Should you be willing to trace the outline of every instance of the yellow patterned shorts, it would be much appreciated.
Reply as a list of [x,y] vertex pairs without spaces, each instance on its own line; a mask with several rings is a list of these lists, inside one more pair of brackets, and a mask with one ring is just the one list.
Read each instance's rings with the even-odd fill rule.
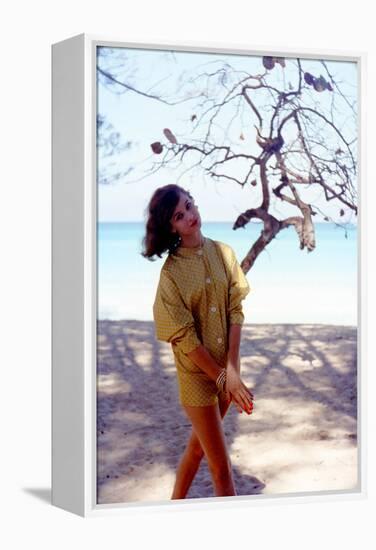
[[182,405],[195,406],[205,406],[212,405],[218,402],[218,396],[220,392],[216,386],[215,382],[208,377],[204,372],[188,372],[182,369],[177,366],[177,375],[180,401]]

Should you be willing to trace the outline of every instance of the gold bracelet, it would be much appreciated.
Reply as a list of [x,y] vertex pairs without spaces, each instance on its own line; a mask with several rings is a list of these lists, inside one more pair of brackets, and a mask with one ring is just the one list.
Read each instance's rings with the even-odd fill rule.
[[224,367],[219,374],[216,380],[216,384],[217,388],[221,391],[224,391],[224,389],[226,381],[226,370]]

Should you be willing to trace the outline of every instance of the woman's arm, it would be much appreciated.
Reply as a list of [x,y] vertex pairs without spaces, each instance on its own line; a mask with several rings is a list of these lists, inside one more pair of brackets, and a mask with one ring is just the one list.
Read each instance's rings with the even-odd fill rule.
[[226,373],[226,390],[230,393],[240,413],[242,409],[251,414],[253,407],[253,394],[244,384],[240,377],[240,356],[241,324],[231,324],[229,330],[229,343]]
[[228,351],[227,366],[231,366],[236,370],[239,375],[240,373],[240,348],[241,332],[241,328],[242,328],[240,324],[231,324],[229,330],[229,344]]
[[[239,411],[243,410],[249,414],[251,414],[253,405],[252,402],[253,397],[251,393],[241,380],[237,370],[227,367],[227,379],[226,386],[227,390],[231,395],[235,404]],[[195,349],[187,354],[191,361],[207,374],[209,378],[215,381],[222,370],[217,363],[202,344]],[[234,344],[234,350],[236,347]],[[234,342],[236,343],[235,337]]]
[[209,378],[215,381],[220,373],[222,369],[221,368],[203,345],[201,344],[195,349],[187,354],[190,360],[197,366],[206,373]]

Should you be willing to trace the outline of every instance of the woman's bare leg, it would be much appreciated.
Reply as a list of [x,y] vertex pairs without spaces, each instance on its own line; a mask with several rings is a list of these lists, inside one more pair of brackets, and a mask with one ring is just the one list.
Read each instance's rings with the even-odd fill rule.
[[[193,426],[190,438],[187,445],[178,467],[176,475],[176,479],[171,499],[184,499],[196,474],[204,454],[200,441]],[[217,409],[219,408],[219,418],[222,419],[225,415],[229,408],[231,402],[221,399],[220,398],[218,405],[216,405]],[[201,409],[204,407],[190,407],[190,409]],[[186,412],[191,420],[192,420],[187,410]]]
[[191,435],[177,469],[175,483],[171,499],[184,499],[188,492],[194,478],[198,470],[199,466],[204,454],[198,439],[193,429],[192,430]]
[[227,450],[225,438],[223,430],[222,421],[218,404],[205,407],[195,407],[185,406],[184,408],[192,423],[193,428],[198,438],[207,459],[213,482],[216,496],[231,496],[236,494],[233,479],[230,459]]

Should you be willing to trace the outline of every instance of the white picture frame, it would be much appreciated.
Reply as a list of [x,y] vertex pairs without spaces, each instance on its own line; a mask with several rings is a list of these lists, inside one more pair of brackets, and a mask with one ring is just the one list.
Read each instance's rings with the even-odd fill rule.
[[96,268],[97,263],[96,246],[97,201],[96,182],[96,47],[103,46],[185,51],[314,58],[356,62],[358,67],[359,101],[359,176],[360,204],[358,252],[358,485],[354,491],[331,491],[318,493],[237,497],[225,500],[230,506],[266,505],[271,501],[281,503],[332,499],[337,500],[364,498],[366,494],[365,389],[365,275],[363,267],[364,247],[362,238],[366,226],[362,209],[365,199],[365,187],[363,175],[364,155],[365,118],[362,107],[364,103],[366,55],[361,52],[346,53],[335,51],[269,50],[248,45],[242,48],[224,44],[156,44],[134,43],[82,34],[52,45],[52,311],[52,504],[84,517],[141,509],[145,506],[152,508],[167,506],[182,509],[182,506],[207,507],[223,506],[223,500],[216,498],[191,501],[97,504],[96,491],[96,342],[97,330],[96,307],[97,291]]

